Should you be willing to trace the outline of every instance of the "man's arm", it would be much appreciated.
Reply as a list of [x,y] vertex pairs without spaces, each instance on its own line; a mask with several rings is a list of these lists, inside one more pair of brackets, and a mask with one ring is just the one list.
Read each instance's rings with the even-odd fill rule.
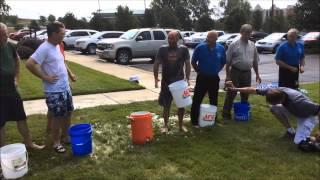
[[245,87],[241,88],[228,88],[232,91],[238,92],[237,91],[241,93],[250,94],[257,94],[256,89],[257,88],[251,87]]
[[20,73],[20,58],[16,52],[15,51],[16,55],[16,59],[15,57],[16,64],[15,69],[15,86],[17,87],[19,83]]
[[194,70],[198,73],[199,72],[199,68],[197,62],[193,60],[192,62],[191,60],[191,64]]
[[300,68],[300,73],[304,73],[305,59],[304,55],[300,62],[300,67],[299,70]]
[[185,68],[186,80],[187,80],[189,87],[190,85],[190,78],[191,68],[191,64],[190,60],[187,60],[185,63]]
[[34,59],[30,58],[29,58],[26,63],[26,68],[33,74],[39,78],[50,83],[54,83],[58,80],[58,76],[49,76],[44,73],[41,69],[40,65],[38,64],[37,63]]
[[154,63],[153,69],[154,75],[155,84],[155,88],[158,88],[158,82],[160,81],[158,77],[159,68],[160,64],[160,62],[157,58]]
[[261,79],[259,73],[258,65],[259,61],[259,56],[256,48],[255,46],[254,59],[253,64],[253,68],[256,74],[256,82],[261,83]]
[[74,82],[77,81],[77,77],[71,70],[68,66],[66,62],[65,63],[65,64],[69,78]]

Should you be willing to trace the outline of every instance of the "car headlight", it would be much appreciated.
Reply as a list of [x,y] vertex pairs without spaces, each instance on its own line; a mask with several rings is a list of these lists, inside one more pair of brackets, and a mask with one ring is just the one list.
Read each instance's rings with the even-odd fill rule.
[[112,44],[106,44],[106,49],[113,49],[114,47],[114,45]]

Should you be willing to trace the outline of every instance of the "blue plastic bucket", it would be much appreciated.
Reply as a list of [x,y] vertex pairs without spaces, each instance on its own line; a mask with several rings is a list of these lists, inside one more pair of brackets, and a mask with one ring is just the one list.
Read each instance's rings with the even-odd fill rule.
[[71,143],[73,154],[76,156],[84,156],[89,154],[92,153],[92,126],[89,124],[76,124],[69,128],[69,135],[71,139]]
[[250,111],[251,107],[250,109],[250,104],[247,102],[236,102],[233,104],[234,110],[234,119],[237,121],[247,121],[251,118],[250,117],[251,112]]

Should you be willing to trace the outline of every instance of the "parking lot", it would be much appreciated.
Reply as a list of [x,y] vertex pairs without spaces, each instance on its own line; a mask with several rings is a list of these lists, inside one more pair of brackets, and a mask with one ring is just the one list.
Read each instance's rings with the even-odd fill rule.
[[[274,56],[276,55],[269,53],[263,53],[259,55],[260,59],[259,68],[261,78],[263,82],[276,82],[278,79],[278,67],[275,63]],[[314,54],[312,55],[306,55],[306,62],[305,73],[300,75],[300,83],[317,82],[320,78],[320,54]],[[128,66],[151,72],[153,71],[153,65],[149,61],[152,59],[144,58],[140,58],[136,59],[133,59],[131,63]],[[225,77],[225,70],[222,70],[219,75],[221,79],[220,86],[222,88]],[[192,69],[191,80],[192,84],[195,84],[196,74]],[[255,74],[252,77],[252,85],[256,85],[255,78]],[[75,54],[81,54],[80,51],[68,50]],[[98,55],[91,55],[83,54],[85,56],[90,56],[99,59]],[[190,55],[191,57],[193,53],[193,49],[189,48]],[[105,62],[108,63],[110,62]]]

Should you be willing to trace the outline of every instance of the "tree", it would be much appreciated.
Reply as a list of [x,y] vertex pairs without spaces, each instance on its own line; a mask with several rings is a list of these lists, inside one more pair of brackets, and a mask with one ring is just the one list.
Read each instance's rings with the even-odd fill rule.
[[44,26],[46,25],[47,20],[45,16],[40,16],[39,25]]
[[296,28],[307,30],[313,30],[320,31],[320,0],[298,0],[298,1],[294,8],[295,18],[294,17],[295,25],[298,27]]
[[[169,16],[162,13],[163,12],[170,12],[173,18],[173,22],[170,22],[171,25],[177,26],[185,30],[189,30],[192,29],[193,24],[193,20],[195,22],[199,19],[204,16],[210,16],[213,14],[213,10],[210,6],[210,0],[153,0],[151,3],[151,8],[154,10],[157,22],[161,24],[168,24],[170,20],[171,19],[163,19],[162,16],[167,17]],[[177,18],[179,22],[175,22],[175,18]],[[162,22],[160,23],[161,20],[161,18],[162,18]]]
[[262,27],[263,15],[261,10],[257,9],[258,10],[254,10],[252,14],[252,25],[255,30],[259,31]]
[[192,12],[192,16],[194,20],[199,19],[202,17],[207,16],[208,16],[212,15],[213,11],[213,9],[211,8],[209,8],[210,2],[210,0],[188,0],[188,9]]
[[250,22],[251,14],[251,5],[245,0],[239,0],[241,1],[235,0],[227,0],[228,4],[225,5],[224,22],[225,20],[225,29],[230,32],[239,32],[241,25],[245,24]]
[[62,17],[59,21],[63,22],[66,28],[69,29],[78,29],[80,27],[78,21],[74,15],[73,13],[69,12],[67,13],[66,13],[64,17]]
[[116,17],[115,24],[116,29],[122,31],[126,31],[130,29],[137,28],[138,24],[138,21],[136,17],[134,15],[133,17],[133,12],[129,10],[129,9],[127,6],[123,7],[124,6],[119,6],[117,7],[117,11],[115,14]]
[[142,26],[145,27],[155,27],[156,25],[156,21],[154,13],[155,12],[151,9],[146,9],[144,14],[144,18]]
[[161,10],[159,20],[160,27],[167,28],[178,28],[180,27],[179,20],[175,14],[175,13],[172,9],[168,7],[165,7]]
[[85,29],[89,27],[89,23],[85,17],[83,17],[79,20],[78,21],[78,28],[80,28]]
[[[288,24],[284,16],[282,11],[279,11],[281,12],[277,15],[273,17],[273,19],[270,18],[272,17],[267,17],[265,23],[263,25],[263,29],[264,31],[269,33],[275,32],[285,32],[289,29]],[[272,32],[271,31],[271,23],[272,25]]]
[[54,15],[50,14],[47,19],[48,19],[49,22],[52,23],[55,21],[56,21],[56,17]]
[[5,16],[8,16],[9,14],[10,9],[11,9],[9,5],[7,4],[6,4],[5,0],[0,0],[0,21],[4,21],[5,20]]
[[207,31],[214,29],[214,20],[208,15],[204,15],[198,19],[196,26],[196,31],[202,32]]
[[16,16],[10,16],[12,15],[8,16],[4,19],[6,19],[5,22],[8,23],[13,26],[17,24],[18,20],[18,16],[14,15]]
[[29,29],[33,31],[37,31],[40,30],[40,27],[36,20],[33,20],[30,22]]
[[109,21],[109,20],[102,17],[100,13],[93,13],[93,17],[91,19],[89,23],[90,28],[94,29],[98,31],[100,31],[113,30],[113,26],[112,25]]

